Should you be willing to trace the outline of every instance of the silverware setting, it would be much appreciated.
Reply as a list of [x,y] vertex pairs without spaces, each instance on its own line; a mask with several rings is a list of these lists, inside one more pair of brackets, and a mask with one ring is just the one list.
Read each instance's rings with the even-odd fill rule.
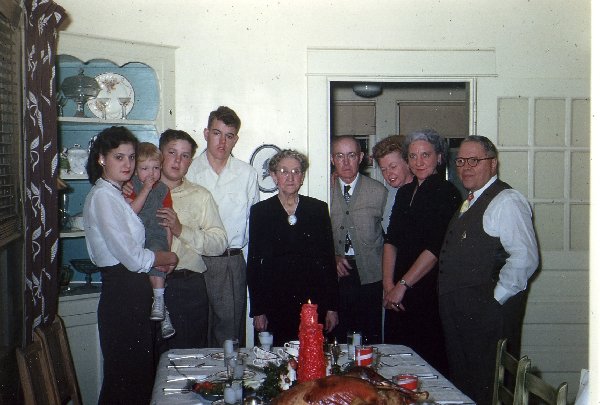
[[411,356],[414,354],[407,352],[400,352],[398,353],[394,353],[382,354],[382,357],[390,357],[407,356]]
[[193,359],[203,359],[207,357],[208,357],[208,355],[200,354],[191,354],[189,355],[180,355],[168,356],[169,360],[174,360]]
[[198,363],[200,364],[192,365],[179,365],[171,364],[166,367],[168,368],[172,368],[176,369],[183,368],[207,368],[220,367],[216,365],[208,365],[204,363]]

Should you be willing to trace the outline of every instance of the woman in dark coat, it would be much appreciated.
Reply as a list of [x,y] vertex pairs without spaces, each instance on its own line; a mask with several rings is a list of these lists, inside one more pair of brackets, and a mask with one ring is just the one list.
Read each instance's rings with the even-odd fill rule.
[[403,344],[412,348],[428,362],[442,373],[447,373],[447,361],[437,300],[438,259],[443,240],[449,221],[460,205],[461,197],[456,187],[444,179],[437,171],[446,154],[446,143],[438,133],[432,130],[424,130],[410,133],[404,141],[404,155],[415,177],[412,182],[400,188],[396,196],[384,245],[383,266],[384,305],[386,309],[384,334],[386,343]]
[[274,346],[281,346],[286,341],[297,340],[301,306],[309,300],[318,305],[319,323],[323,324],[325,333],[330,332],[338,323],[337,310],[338,300],[337,277],[331,224],[326,203],[316,199],[298,194],[308,167],[307,157],[296,151],[282,150],[269,161],[269,171],[279,191],[277,195],[256,204],[251,209],[249,224],[249,250],[247,268],[247,276],[250,295],[250,313],[257,331],[269,331],[274,334]]

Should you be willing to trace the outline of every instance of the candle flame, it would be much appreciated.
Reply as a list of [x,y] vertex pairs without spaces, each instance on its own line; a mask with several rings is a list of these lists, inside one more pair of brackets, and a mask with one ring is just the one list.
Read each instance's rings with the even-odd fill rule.
[[308,300],[308,304],[311,304],[311,300],[309,298]]

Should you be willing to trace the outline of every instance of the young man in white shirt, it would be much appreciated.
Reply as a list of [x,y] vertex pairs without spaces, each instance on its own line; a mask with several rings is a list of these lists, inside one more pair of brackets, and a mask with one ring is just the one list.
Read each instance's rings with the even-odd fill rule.
[[243,343],[245,335],[246,305],[246,265],[242,250],[248,244],[248,220],[251,206],[259,200],[258,177],[256,170],[252,166],[233,157],[231,153],[237,141],[241,122],[235,111],[223,105],[210,113],[207,126],[204,130],[204,136],[208,148],[193,161],[187,174],[187,179],[208,189],[212,194],[217,204],[228,238],[228,247],[224,254],[215,257],[203,256],[208,269],[205,275],[209,299],[209,345],[220,348],[226,339],[237,338]]

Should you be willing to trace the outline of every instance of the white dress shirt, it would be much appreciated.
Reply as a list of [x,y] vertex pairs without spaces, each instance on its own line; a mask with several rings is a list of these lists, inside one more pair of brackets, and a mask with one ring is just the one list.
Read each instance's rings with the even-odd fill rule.
[[110,183],[100,177],[87,195],[84,205],[83,213],[85,226],[86,245],[91,260],[99,267],[112,266],[121,263],[129,270],[133,272],[148,272],[154,262],[155,256],[153,252],[144,248],[145,238],[145,230],[142,222],[124,198],[121,192]]
[[248,242],[248,222],[251,206],[260,200],[258,184],[258,174],[252,166],[231,156],[220,174],[216,173],[210,165],[205,151],[194,159],[186,176],[188,180],[204,187],[210,191],[218,207],[219,213],[227,234],[229,248],[244,248]]
[[[504,304],[509,298],[526,289],[529,277],[535,272],[539,263],[538,249],[532,221],[532,213],[529,203],[521,193],[513,189],[507,189],[500,192],[490,203],[484,213],[483,220],[483,227],[485,232],[492,237],[498,237],[504,249],[509,255],[504,266],[500,270],[499,278],[494,291],[495,298],[500,304]],[[480,189],[473,192],[474,197],[470,204],[471,206],[483,192],[496,180],[498,176],[494,176]]]

